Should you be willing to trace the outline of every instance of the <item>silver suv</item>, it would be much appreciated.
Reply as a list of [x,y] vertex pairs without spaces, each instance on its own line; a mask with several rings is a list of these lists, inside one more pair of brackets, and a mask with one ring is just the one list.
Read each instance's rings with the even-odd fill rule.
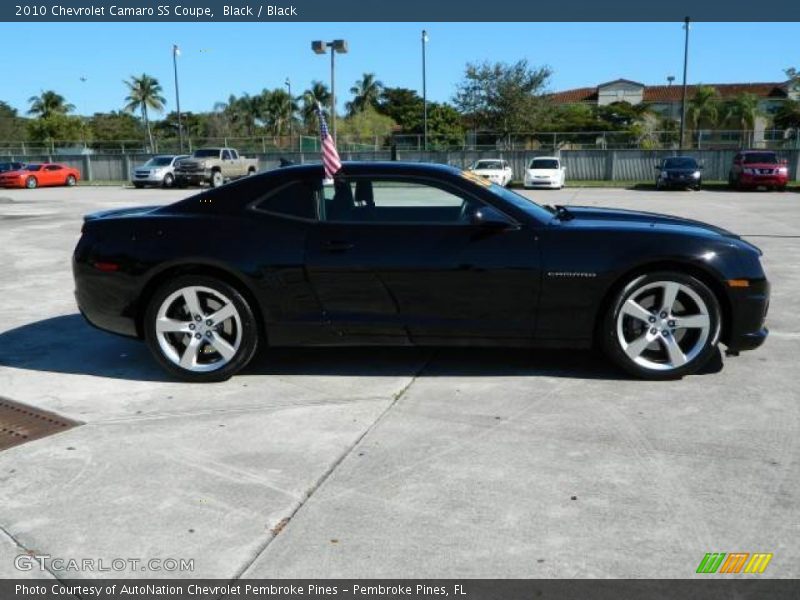
[[188,157],[188,155],[158,155],[153,157],[143,165],[135,169],[133,173],[132,180],[133,185],[137,188],[142,188],[148,185],[155,186],[172,187],[175,182],[175,174],[174,169],[177,162]]

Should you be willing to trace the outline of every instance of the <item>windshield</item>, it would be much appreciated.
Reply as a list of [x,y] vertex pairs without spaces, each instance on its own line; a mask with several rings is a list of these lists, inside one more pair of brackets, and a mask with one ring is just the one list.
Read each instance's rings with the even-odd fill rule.
[[674,158],[669,158],[665,160],[664,164],[664,168],[671,169],[697,169],[698,165],[695,159],[690,157],[678,157]]
[[146,167],[154,167],[169,166],[172,161],[172,156],[158,156],[150,159],[143,165]]
[[777,155],[772,152],[758,152],[756,153],[749,153],[744,155],[743,160],[744,164],[757,164],[759,163],[774,164],[778,163]]
[[37,171],[41,170],[42,166],[41,164],[30,164],[25,167],[25,170],[30,171]]
[[499,170],[503,169],[502,161],[497,160],[483,160],[475,162],[474,169],[489,170]]
[[531,161],[529,168],[532,169],[536,169],[555,170],[559,169],[559,164],[557,160],[553,159],[535,159]]
[[527,213],[542,223],[547,223],[551,221],[553,217],[553,213],[530,199],[504,187],[496,184],[492,184],[489,189],[493,193],[514,206]]
[[215,157],[213,158],[219,157],[220,153],[220,149],[201,149],[193,152],[193,157],[200,158]]

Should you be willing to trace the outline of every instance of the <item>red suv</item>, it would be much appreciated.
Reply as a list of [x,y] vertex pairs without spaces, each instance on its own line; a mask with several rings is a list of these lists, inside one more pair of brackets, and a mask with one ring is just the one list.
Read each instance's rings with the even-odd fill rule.
[[781,191],[785,189],[789,179],[787,161],[778,159],[776,152],[760,150],[741,151],[735,155],[729,175],[729,186],[738,189],[764,186]]

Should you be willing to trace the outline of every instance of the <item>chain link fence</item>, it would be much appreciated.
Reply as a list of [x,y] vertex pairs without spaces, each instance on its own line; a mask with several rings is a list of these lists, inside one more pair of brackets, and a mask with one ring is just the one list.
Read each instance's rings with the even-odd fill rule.
[[[577,132],[537,132],[504,134],[496,132],[469,132],[463,135],[428,135],[427,142],[422,134],[401,134],[364,136],[338,135],[337,144],[340,151],[361,152],[375,152],[395,149],[403,151],[547,151],[552,153],[568,150],[676,150],[679,146],[679,133],[673,130],[640,132],[620,131]],[[298,134],[289,136],[213,137],[186,137],[182,148],[177,138],[155,139],[153,153],[144,139],[111,141],[51,140],[45,143],[0,140],[0,156],[111,154],[161,154],[190,153],[196,148],[214,146],[227,146],[237,148],[241,154],[265,154],[273,152],[319,152],[319,136]],[[796,130],[704,130],[687,132],[683,149],[707,149],[730,150],[742,148],[757,148],[781,150],[800,149],[800,132]]]

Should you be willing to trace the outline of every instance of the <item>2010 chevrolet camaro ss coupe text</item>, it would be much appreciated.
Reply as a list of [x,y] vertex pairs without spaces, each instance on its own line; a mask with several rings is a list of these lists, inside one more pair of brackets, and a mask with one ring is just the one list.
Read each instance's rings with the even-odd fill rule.
[[324,185],[321,164],[285,167],[206,191],[168,206],[111,210],[87,216],[73,259],[77,302],[86,319],[99,328],[144,340],[156,358],[169,372],[190,381],[220,381],[230,377],[250,362],[258,346],[339,345],[469,345],[603,348],[613,361],[637,377],[669,379],[697,372],[723,342],[732,353],[757,347],[765,341],[769,288],[756,247],[723,229],[681,218],[643,212],[583,207],[546,207],[470,173],[442,165],[396,163],[346,163],[333,185]]

